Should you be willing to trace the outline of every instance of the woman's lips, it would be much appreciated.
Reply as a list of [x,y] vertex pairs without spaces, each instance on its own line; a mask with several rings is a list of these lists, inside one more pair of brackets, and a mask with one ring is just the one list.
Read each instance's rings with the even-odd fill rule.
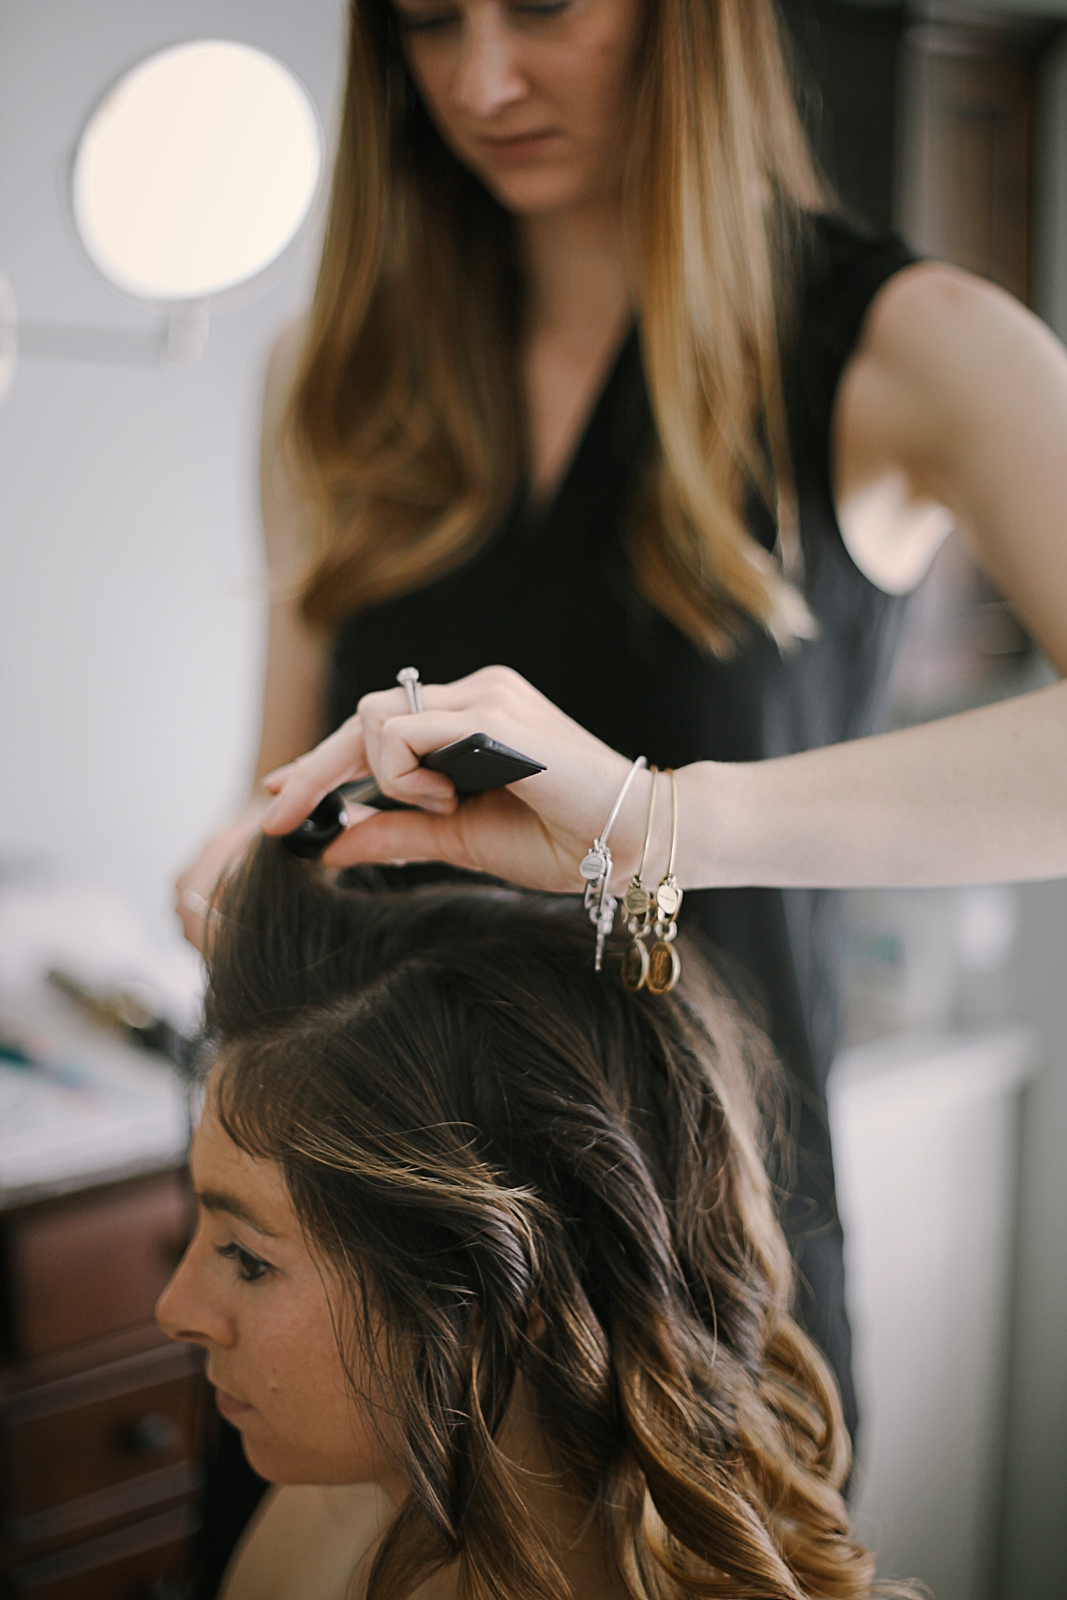
[[507,164],[518,164],[540,156],[558,136],[553,129],[545,129],[503,137],[487,137],[479,141],[493,160]]
[[216,1386],[215,1391],[216,1406],[221,1415],[229,1421],[234,1422],[251,1412],[254,1408],[250,1405],[234,1398]]

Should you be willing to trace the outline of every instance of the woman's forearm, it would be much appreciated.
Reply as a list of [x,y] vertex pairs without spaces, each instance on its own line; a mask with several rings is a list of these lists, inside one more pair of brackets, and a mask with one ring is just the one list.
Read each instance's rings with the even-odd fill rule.
[[687,886],[915,886],[1067,876],[1067,681],[1038,691],[931,723],[782,758],[743,764],[698,763],[680,772],[679,876]]
[[[679,829],[675,871],[683,887],[927,885],[1067,876],[1067,687],[1067,682],[936,723],[795,755],[746,764],[698,762],[678,772]],[[323,859],[336,868],[364,862],[438,860],[537,889],[572,893],[583,888],[578,864],[603,829],[631,763],[576,724],[515,672],[495,665],[450,684],[424,686],[425,710],[412,715],[399,688],[366,696],[356,714],[312,752],[266,779],[277,798],[264,819],[264,831],[282,835],[298,825],[330,788],[372,771],[384,792],[415,807],[412,811],[356,812]],[[420,765],[422,756],[477,729],[546,763],[544,772],[457,805],[447,782]],[[651,774],[643,772],[631,786],[611,833],[615,885],[623,886],[639,866],[652,792]],[[658,776],[652,840],[641,876],[654,886],[667,867],[672,810],[666,778]]]

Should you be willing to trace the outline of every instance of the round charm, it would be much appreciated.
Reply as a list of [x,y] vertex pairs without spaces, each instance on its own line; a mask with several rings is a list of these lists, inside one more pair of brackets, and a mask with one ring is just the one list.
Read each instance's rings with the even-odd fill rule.
[[606,852],[594,848],[583,859],[580,865],[580,872],[583,879],[592,882],[602,877],[607,869],[608,863]]
[[676,984],[680,975],[681,965],[679,954],[673,944],[660,940],[652,948],[648,955],[647,987],[653,993],[659,995],[668,993]]
[[631,991],[639,991],[645,984],[649,971],[650,959],[648,950],[644,942],[634,939],[624,953],[622,960],[622,975],[624,986]]
[[648,890],[635,878],[631,883],[626,891],[623,902],[625,910],[627,916],[643,920],[648,913],[651,903],[651,896]]
[[673,877],[663,879],[656,891],[656,902],[658,911],[661,917],[665,919],[676,916],[682,904],[683,892]]

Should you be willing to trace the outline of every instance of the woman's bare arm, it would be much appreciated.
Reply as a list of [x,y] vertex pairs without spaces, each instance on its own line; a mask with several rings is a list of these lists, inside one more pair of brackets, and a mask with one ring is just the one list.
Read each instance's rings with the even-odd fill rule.
[[303,334],[302,320],[286,330],[273,350],[265,384],[260,466],[262,518],[271,591],[261,737],[254,778],[256,784],[273,768],[312,747],[325,732],[324,696],[328,639],[308,626],[300,611],[298,587],[306,569],[311,540],[307,506],[301,494],[285,431],[291,388]]
[[[840,886],[961,883],[1067,875],[1067,682],[920,727],[772,760],[745,764],[698,763],[680,773],[679,875],[685,885]],[[1067,354],[1049,332],[1005,294],[945,267],[916,267],[896,278],[878,297],[838,399],[837,476],[842,502],[892,474],[904,485],[904,502],[946,506],[967,530],[978,554],[1060,673],[1067,671]],[[602,825],[628,765],[507,669],[493,668],[452,685],[428,687],[422,716],[408,716],[400,690],[368,696],[356,717],[269,785],[281,792],[264,825],[270,832],[287,832],[334,784],[372,769],[387,792],[425,804],[436,790],[440,811],[366,816],[330,848],[331,863],[432,857],[547,889],[576,890],[578,860]],[[502,793],[452,808],[445,781],[417,767],[418,755],[474,730],[486,732],[546,763],[548,770]],[[612,839],[619,876],[632,870],[639,852],[648,779],[636,784]],[[664,859],[667,807],[660,806],[654,862]]]
[[892,478],[912,507],[946,507],[971,544],[976,557],[1011,601],[1059,673],[1067,673],[1067,354],[1048,329],[1005,292],[951,267],[924,263],[896,276],[875,299],[859,350],[842,378],[834,424],[835,487],[843,523],[855,503]]
[[[895,479],[916,517],[940,505],[949,509],[982,564],[1013,604],[1058,673],[1067,673],[1067,353],[1050,332],[1007,294],[952,268],[931,265],[914,268],[891,281],[874,304],[859,352],[844,377],[835,418],[836,477],[843,524],[856,500]],[[1054,876],[1067,873],[1067,683],[902,732],[718,774],[691,772],[695,799],[726,779],[715,808],[724,811],[717,878],[721,881],[785,884],[935,883]],[[700,878],[713,870],[711,840],[692,869]]]

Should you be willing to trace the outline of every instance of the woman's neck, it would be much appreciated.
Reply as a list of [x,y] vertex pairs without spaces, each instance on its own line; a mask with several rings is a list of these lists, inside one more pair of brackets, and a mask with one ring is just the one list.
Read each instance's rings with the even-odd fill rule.
[[[547,1445],[525,1380],[518,1378],[496,1444],[516,1470],[518,1489],[532,1530],[550,1552],[571,1593],[585,1600],[625,1600],[629,1593],[595,1517],[560,1470]],[[456,1568],[445,1568],[419,1589],[413,1600],[454,1600],[456,1589]]]
[[527,314],[522,360],[531,500],[544,504],[552,498],[576,445],[580,432],[632,313],[633,301],[621,209],[617,202],[519,219],[520,254],[528,287]]
[[522,218],[518,222],[520,254],[528,287],[527,336],[534,339],[548,334],[585,347],[619,328],[630,314],[633,299],[621,205],[615,200]]

